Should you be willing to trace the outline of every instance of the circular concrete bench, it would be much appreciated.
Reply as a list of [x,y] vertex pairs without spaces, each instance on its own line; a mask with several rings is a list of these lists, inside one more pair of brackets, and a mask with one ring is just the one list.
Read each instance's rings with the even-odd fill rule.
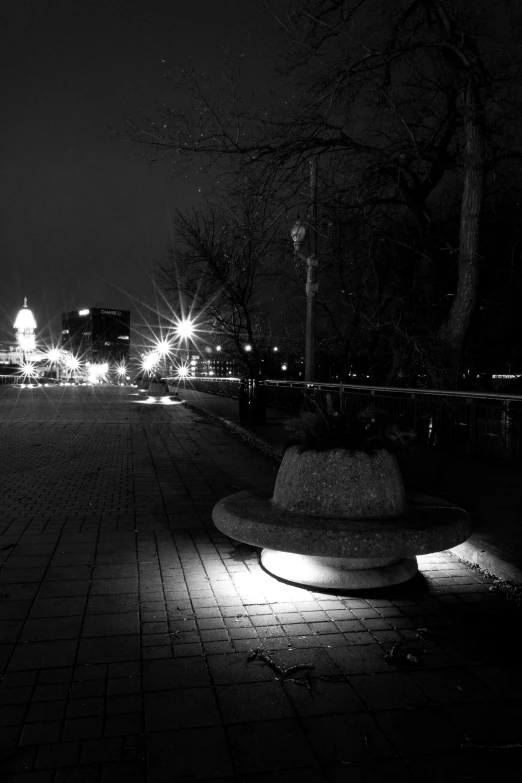
[[471,535],[471,520],[464,510],[440,499],[418,494],[408,499],[404,513],[394,517],[375,519],[369,518],[357,519],[293,513],[277,505],[267,496],[243,491],[226,497],[217,503],[213,511],[213,521],[218,529],[232,539],[263,548],[260,560],[265,569],[276,576],[290,582],[328,589],[362,589],[382,587],[401,583],[414,576],[418,569],[416,556],[445,550],[462,543]]

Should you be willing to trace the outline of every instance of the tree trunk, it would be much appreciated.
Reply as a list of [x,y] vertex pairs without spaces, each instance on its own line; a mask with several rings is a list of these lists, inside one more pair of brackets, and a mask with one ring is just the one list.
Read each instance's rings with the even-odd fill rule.
[[485,134],[479,97],[473,74],[468,71],[462,90],[461,108],[464,124],[464,178],[460,220],[460,235],[458,265],[458,279],[456,292],[451,309],[439,332],[439,340],[450,364],[449,373],[456,381],[459,368],[464,340],[476,302],[478,287],[479,247],[480,235],[480,218],[483,196],[484,174]]

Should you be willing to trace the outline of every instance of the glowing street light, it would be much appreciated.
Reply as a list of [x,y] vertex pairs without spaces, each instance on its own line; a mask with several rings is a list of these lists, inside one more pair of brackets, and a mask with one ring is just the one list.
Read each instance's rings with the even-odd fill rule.
[[155,351],[144,356],[142,360],[142,369],[150,373],[155,368],[158,363],[159,359],[159,354]]
[[194,322],[189,318],[185,318],[180,320],[176,326],[176,333],[178,337],[185,340],[190,338],[194,335],[195,327]]
[[[50,372],[53,372],[55,364],[57,364],[60,362],[62,355],[61,351],[57,348],[52,348],[47,351],[47,357],[49,361],[49,368]],[[60,374],[60,370],[59,365],[56,374],[56,378],[59,379]]]
[[81,363],[79,359],[73,355],[70,355],[66,361],[66,365],[69,370],[69,377],[71,377],[73,373],[79,370]]
[[248,352],[252,351],[252,346],[250,344],[246,344],[244,348],[245,351]]
[[120,383],[127,375],[128,369],[124,362],[119,363],[121,364],[116,365],[115,370],[117,375],[120,380]]
[[37,377],[37,373],[36,371],[34,362],[28,361],[24,361],[21,365],[19,372],[22,375],[24,384],[28,379],[32,379]]
[[157,344],[155,350],[159,355],[164,356],[168,355],[171,351],[173,346],[169,340],[165,339],[160,339]]
[[195,322],[189,317],[179,320],[175,328],[175,332],[180,342],[184,342],[187,354],[185,359],[188,365],[190,358],[190,352],[188,348],[188,342],[190,339],[193,343],[196,329]]
[[188,364],[184,363],[175,367],[176,377],[179,379],[187,379],[190,375],[190,368]]

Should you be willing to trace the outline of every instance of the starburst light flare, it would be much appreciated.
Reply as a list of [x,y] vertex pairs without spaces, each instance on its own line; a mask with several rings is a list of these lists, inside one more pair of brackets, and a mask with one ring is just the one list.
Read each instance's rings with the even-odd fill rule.
[[190,376],[190,369],[188,364],[185,363],[180,365],[176,366],[175,370],[176,376],[179,379],[184,379]]
[[195,330],[195,326],[194,321],[190,318],[183,318],[177,323],[176,328],[176,333],[179,338],[186,339],[190,339],[194,334]]
[[150,353],[143,357],[141,365],[143,370],[150,372],[155,368],[159,361],[159,354],[155,351]]

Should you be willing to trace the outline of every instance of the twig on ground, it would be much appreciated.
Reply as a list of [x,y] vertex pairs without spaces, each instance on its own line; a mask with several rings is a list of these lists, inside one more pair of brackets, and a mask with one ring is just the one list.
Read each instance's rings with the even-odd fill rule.
[[248,663],[258,658],[266,664],[278,675],[279,680],[298,682],[305,685],[304,680],[299,681],[289,676],[298,672],[298,671],[309,670],[316,668],[313,664],[306,663],[298,664],[291,666],[286,669],[280,667],[273,659],[267,651],[256,648],[250,652],[247,658]]

